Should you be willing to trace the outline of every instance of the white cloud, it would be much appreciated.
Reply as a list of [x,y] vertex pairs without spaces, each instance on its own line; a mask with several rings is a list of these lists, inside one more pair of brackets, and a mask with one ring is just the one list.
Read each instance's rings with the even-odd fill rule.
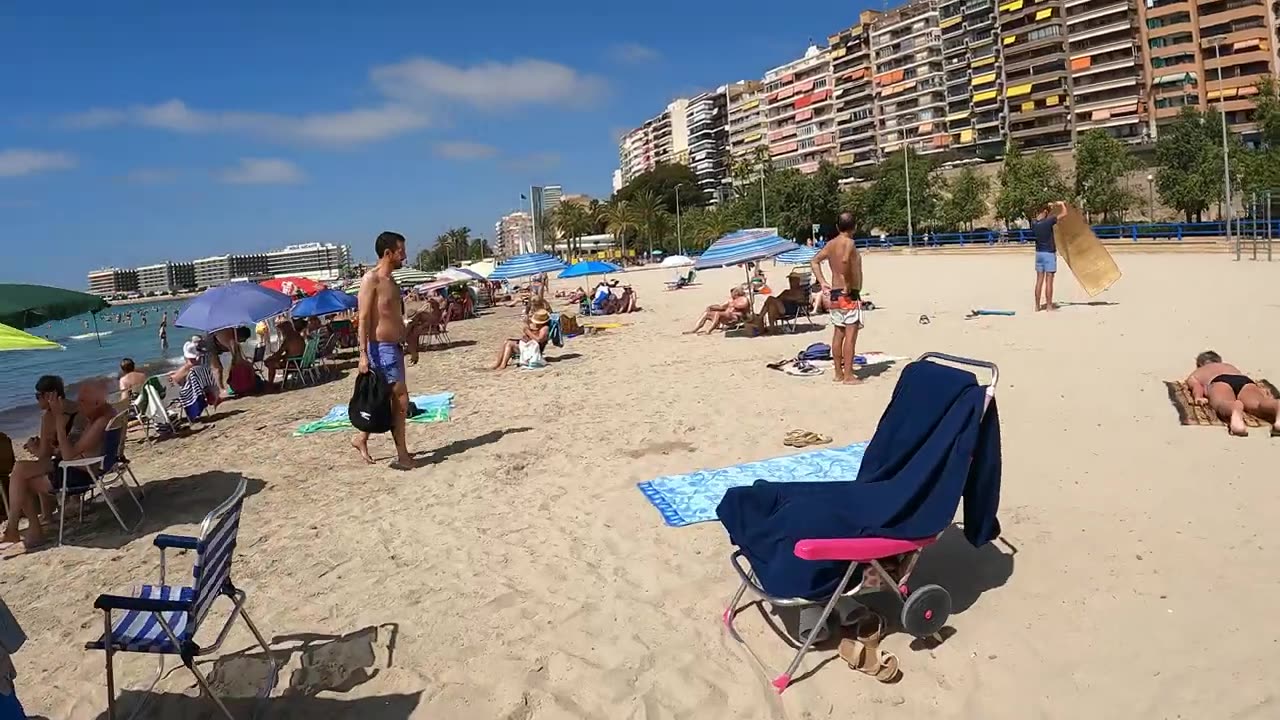
[[635,65],[657,61],[662,56],[654,49],[638,43],[628,42],[615,45],[609,49],[609,55],[612,60],[619,63]]
[[276,158],[241,158],[236,166],[221,171],[218,176],[222,182],[230,184],[293,184],[305,181],[305,175],[299,167],[287,160]]
[[14,149],[0,150],[0,177],[14,177],[72,168],[78,164],[75,156],[69,153],[16,148]]
[[468,141],[450,141],[437,143],[434,148],[436,154],[445,158],[457,160],[475,160],[491,158],[497,155],[498,151],[495,147],[486,144]]
[[210,111],[194,109],[178,98],[154,105],[138,105],[123,109],[98,108],[63,118],[63,126],[80,129],[127,125],[159,129],[188,134],[231,133],[239,132],[279,140],[331,145],[352,145],[394,137],[427,126],[430,118],[423,111],[396,105],[387,105],[336,112],[293,115],[239,111]]
[[412,58],[403,62],[374,68],[370,73],[374,83],[388,98],[413,105],[440,99],[453,100],[483,108],[507,108],[521,105],[559,103],[574,105],[587,105],[600,97],[607,87],[601,78],[581,73],[565,65],[542,60],[524,59],[506,63],[491,61],[467,67],[450,65],[430,58]]

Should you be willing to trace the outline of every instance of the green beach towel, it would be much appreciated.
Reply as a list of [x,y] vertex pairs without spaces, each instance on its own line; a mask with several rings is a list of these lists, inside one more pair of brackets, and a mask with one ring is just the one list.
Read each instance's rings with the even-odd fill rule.
[[[425,395],[410,397],[410,403],[418,409],[418,413],[413,415],[407,420],[411,423],[431,423],[449,421],[454,393],[442,393],[434,395]],[[334,406],[323,418],[303,424],[296,429],[292,436],[303,436],[320,432],[349,431],[354,429],[349,420],[347,404]]]

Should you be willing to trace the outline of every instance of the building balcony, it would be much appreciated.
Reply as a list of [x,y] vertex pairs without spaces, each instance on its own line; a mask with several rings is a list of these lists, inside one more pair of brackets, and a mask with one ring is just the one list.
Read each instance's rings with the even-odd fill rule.
[[1082,12],[1072,14],[1069,9],[1065,19],[1068,26],[1108,16],[1114,14],[1123,14],[1126,18],[1130,16],[1130,8],[1128,3],[1123,0],[1104,0],[1088,7]]
[[1142,87],[1142,78],[1135,74],[1128,77],[1120,78],[1084,85],[1077,83],[1073,84],[1073,94],[1079,103],[1082,98],[1095,93],[1115,90],[1125,88],[1131,88],[1136,92],[1140,92]]
[[1132,38],[1135,34],[1132,24],[1126,15],[1113,22],[1087,29],[1082,29],[1077,26],[1070,26],[1068,39],[1072,45],[1094,38],[1115,34],[1119,37]]

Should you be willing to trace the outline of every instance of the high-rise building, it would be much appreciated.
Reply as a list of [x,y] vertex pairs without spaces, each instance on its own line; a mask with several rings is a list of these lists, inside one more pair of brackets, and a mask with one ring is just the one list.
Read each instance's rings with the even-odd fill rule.
[[552,214],[562,202],[563,192],[561,185],[547,185],[543,187],[543,196],[544,214]]
[[164,294],[193,290],[197,287],[195,275],[195,268],[193,262],[165,262],[137,268],[138,291],[145,294],[157,293]]
[[765,97],[764,107],[769,157],[774,168],[793,168],[806,173],[816,171],[821,161],[835,162],[836,154],[834,105],[832,101],[830,50],[810,46],[802,58],[771,70],[763,77]]
[[1159,124],[1174,119],[1184,106],[1221,109],[1233,130],[1248,133],[1256,129],[1252,122],[1256,84],[1263,77],[1274,77],[1277,71],[1275,54],[1276,10],[1257,0],[1157,1],[1138,5],[1140,37],[1143,46],[1148,90],[1157,132]]
[[623,177],[621,169],[616,169],[613,171],[611,184],[612,190],[615,193],[623,187]]
[[767,148],[763,105],[763,82],[753,81],[739,81],[726,87],[728,154],[728,160],[731,174],[733,163],[754,158],[758,148]]
[[1072,120],[1073,104],[1069,81],[1067,41],[1061,0],[1008,0],[997,7],[1004,75],[1002,92],[1004,108],[1007,118],[1007,137],[1027,149],[1063,148],[1070,145],[1073,134]]
[[870,28],[879,14],[873,11],[863,11],[858,24],[829,37],[837,143],[837,165],[854,170],[856,174],[876,165],[878,150],[870,54]]
[[494,250],[498,257],[508,257],[535,251],[533,224],[532,218],[528,212],[518,210],[503,217],[495,225],[496,246]]
[[138,274],[136,270],[116,268],[112,267],[88,272],[88,289],[90,293],[106,297],[138,291]]
[[682,98],[678,98],[670,103],[661,115],[656,118],[652,127],[652,137],[655,164],[689,164],[689,138],[688,112],[689,100]]
[[871,57],[876,88],[877,131],[882,152],[892,152],[907,144],[918,152],[927,153],[945,149],[950,141],[946,119],[947,104],[941,35],[937,9],[932,0],[916,0],[881,14],[871,28]]
[[1002,151],[1004,139],[1002,91],[1002,58],[998,48],[998,33],[995,0],[939,0],[938,26],[941,33],[946,99],[946,120],[950,149],[961,157],[987,156],[993,157]]
[[350,265],[350,251],[348,246],[314,242],[287,246],[283,249],[266,253],[267,267],[269,274],[273,276],[303,276],[319,280],[333,280],[340,277],[343,269]]
[[[193,262],[196,286],[200,288],[215,287],[236,280],[256,281],[272,277],[268,254],[259,253],[257,254],[230,254],[199,259]],[[284,273],[298,276],[299,273]]]
[[1073,142],[1083,132],[1093,129],[1102,129],[1116,137],[1136,142],[1150,137],[1147,121],[1146,93],[1138,27],[1139,22],[1134,0],[1067,0],[1063,6],[1069,56],[1068,61],[1072,102]]
[[700,94],[687,102],[687,117],[689,157],[688,165],[698,179],[698,185],[710,203],[717,204],[725,198],[725,184],[729,182],[727,166],[727,104],[725,88],[721,87],[715,91]]
[[653,120],[649,120],[643,125],[625,134],[621,140],[619,149],[620,171],[622,184],[628,183],[639,175],[650,170],[655,166],[654,149],[652,134]]

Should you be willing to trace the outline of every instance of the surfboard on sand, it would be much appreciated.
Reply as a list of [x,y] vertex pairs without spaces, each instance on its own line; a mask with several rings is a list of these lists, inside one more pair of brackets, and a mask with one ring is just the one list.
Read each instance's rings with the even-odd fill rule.
[[1055,228],[1055,241],[1058,251],[1081,286],[1091,298],[1108,289],[1122,276],[1120,270],[1107,249],[1091,230],[1089,225],[1077,209],[1068,205],[1066,215],[1057,222]]

